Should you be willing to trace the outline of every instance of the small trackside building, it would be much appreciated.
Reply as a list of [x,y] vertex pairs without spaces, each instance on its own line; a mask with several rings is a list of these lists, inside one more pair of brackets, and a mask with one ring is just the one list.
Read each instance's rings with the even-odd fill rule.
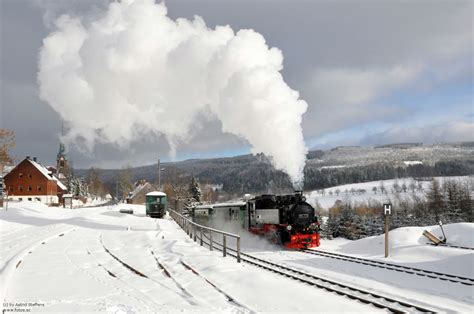
[[45,167],[36,161],[36,158],[30,159],[28,156],[8,173],[4,178],[6,190],[9,200],[24,201],[35,201],[50,205],[59,203],[59,197],[67,191],[66,187]]

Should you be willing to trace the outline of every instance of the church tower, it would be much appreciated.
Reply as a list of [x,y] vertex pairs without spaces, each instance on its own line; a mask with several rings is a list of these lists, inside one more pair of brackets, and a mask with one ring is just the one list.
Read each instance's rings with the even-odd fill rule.
[[[59,150],[57,155],[57,159],[56,176],[61,182],[65,183],[67,179],[67,175],[69,174],[69,167],[68,160],[65,149],[65,145],[60,140]],[[62,124],[61,130],[61,134],[63,137],[64,129],[63,125]]]

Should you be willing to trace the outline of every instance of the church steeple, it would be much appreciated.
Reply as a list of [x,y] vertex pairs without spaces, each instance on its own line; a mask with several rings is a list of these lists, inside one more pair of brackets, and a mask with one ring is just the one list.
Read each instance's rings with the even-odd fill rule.
[[62,138],[64,135],[64,126],[62,122],[61,125],[61,136],[58,154],[57,155],[57,160],[56,175],[60,180],[64,182],[66,180],[66,176],[69,171],[68,159],[67,157],[64,143],[62,142]]

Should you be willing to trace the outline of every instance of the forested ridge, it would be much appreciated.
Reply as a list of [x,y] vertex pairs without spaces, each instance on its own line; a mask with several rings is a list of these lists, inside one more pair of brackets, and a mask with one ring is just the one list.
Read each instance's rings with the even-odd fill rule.
[[[315,150],[308,153],[305,169],[304,190],[309,191],[344,184],[396,178],[413,177],[457,176],[474,174],[474,147],[468,143],[433,145],[411,144],[386,145],[382,147],[339,147],[328,151]],[[161,179],[163,184],[178,177],[197,177],[202,184],[211,184],[217,186],[225,193],[232,195],[241,195],[245,193],[282,193],[291,191],[293,187],[287,175],[281,171],[275,170],[267,157],[261,154],[254,156],[249,154],[235,157],[207,159],[196,159],[177,162],[164,162],[160,165],[165,169],[162,173]],[[133,181],[144,179],[151,182],[157,181],[157,164],[153,165],[131,168]],[[117,176],[121,169],[99,169],[101,179],[113,192]],[[86,174],[88,170],[76,170],[77,175]]]

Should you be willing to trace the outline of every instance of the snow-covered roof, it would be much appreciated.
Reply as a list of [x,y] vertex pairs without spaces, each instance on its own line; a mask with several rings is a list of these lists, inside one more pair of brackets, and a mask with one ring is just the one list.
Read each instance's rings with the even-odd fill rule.
[[[56,181],[57,185],[63,190],[66,191],[67,189],[67,187],[59,180],[53,175],[51,171],[44,166],[39,163],[38,162],[31,159],[25,159],[29,162],[42,174],[47,178],[45,179]],[[14,169],[17,167],[12,167],[14,168],[10,169],[10,172]]]
[[28,159],[29,162],[47,178],[50,180],[55,180],[51,173],[47,168],[35,161],[30,159]]
[[247,204],[244,202],[229,202],[227,203],[221,203],[213,204],[213,207],[230,207],[243,206]]
[[150,192],[145,195],[147,196],[168,196],[164,193],[159,191],[152,191],[154,192]]
[[67,189],[67,188],[61,181],[56,178],[57,177],[52,176],[54,180],[56,180],[59,187],[64,191],[68,190]]
[[138,184],[133,191],[129,193],[129,198],[134,198],[140,192],[145,188],[148,187],[149,189],[153,189],[153,186],[148,182],[144,182],[146,183]]
[[67,187],[57,178],[53,175],[51,171],[46,168],[46,167],[35,161],[30,159],[28,159],[30,162],[32,164],[46,177],[50,180],[56,181],[57,185],[64,191],[68,190],[67,189]]
[[207,209],[214,208],[233,207],[239,207],[244,206],[247,204],[244,202],[227,202],[229,203],[224,203],[208,204],[198,205],[193,208],[198,209]]

